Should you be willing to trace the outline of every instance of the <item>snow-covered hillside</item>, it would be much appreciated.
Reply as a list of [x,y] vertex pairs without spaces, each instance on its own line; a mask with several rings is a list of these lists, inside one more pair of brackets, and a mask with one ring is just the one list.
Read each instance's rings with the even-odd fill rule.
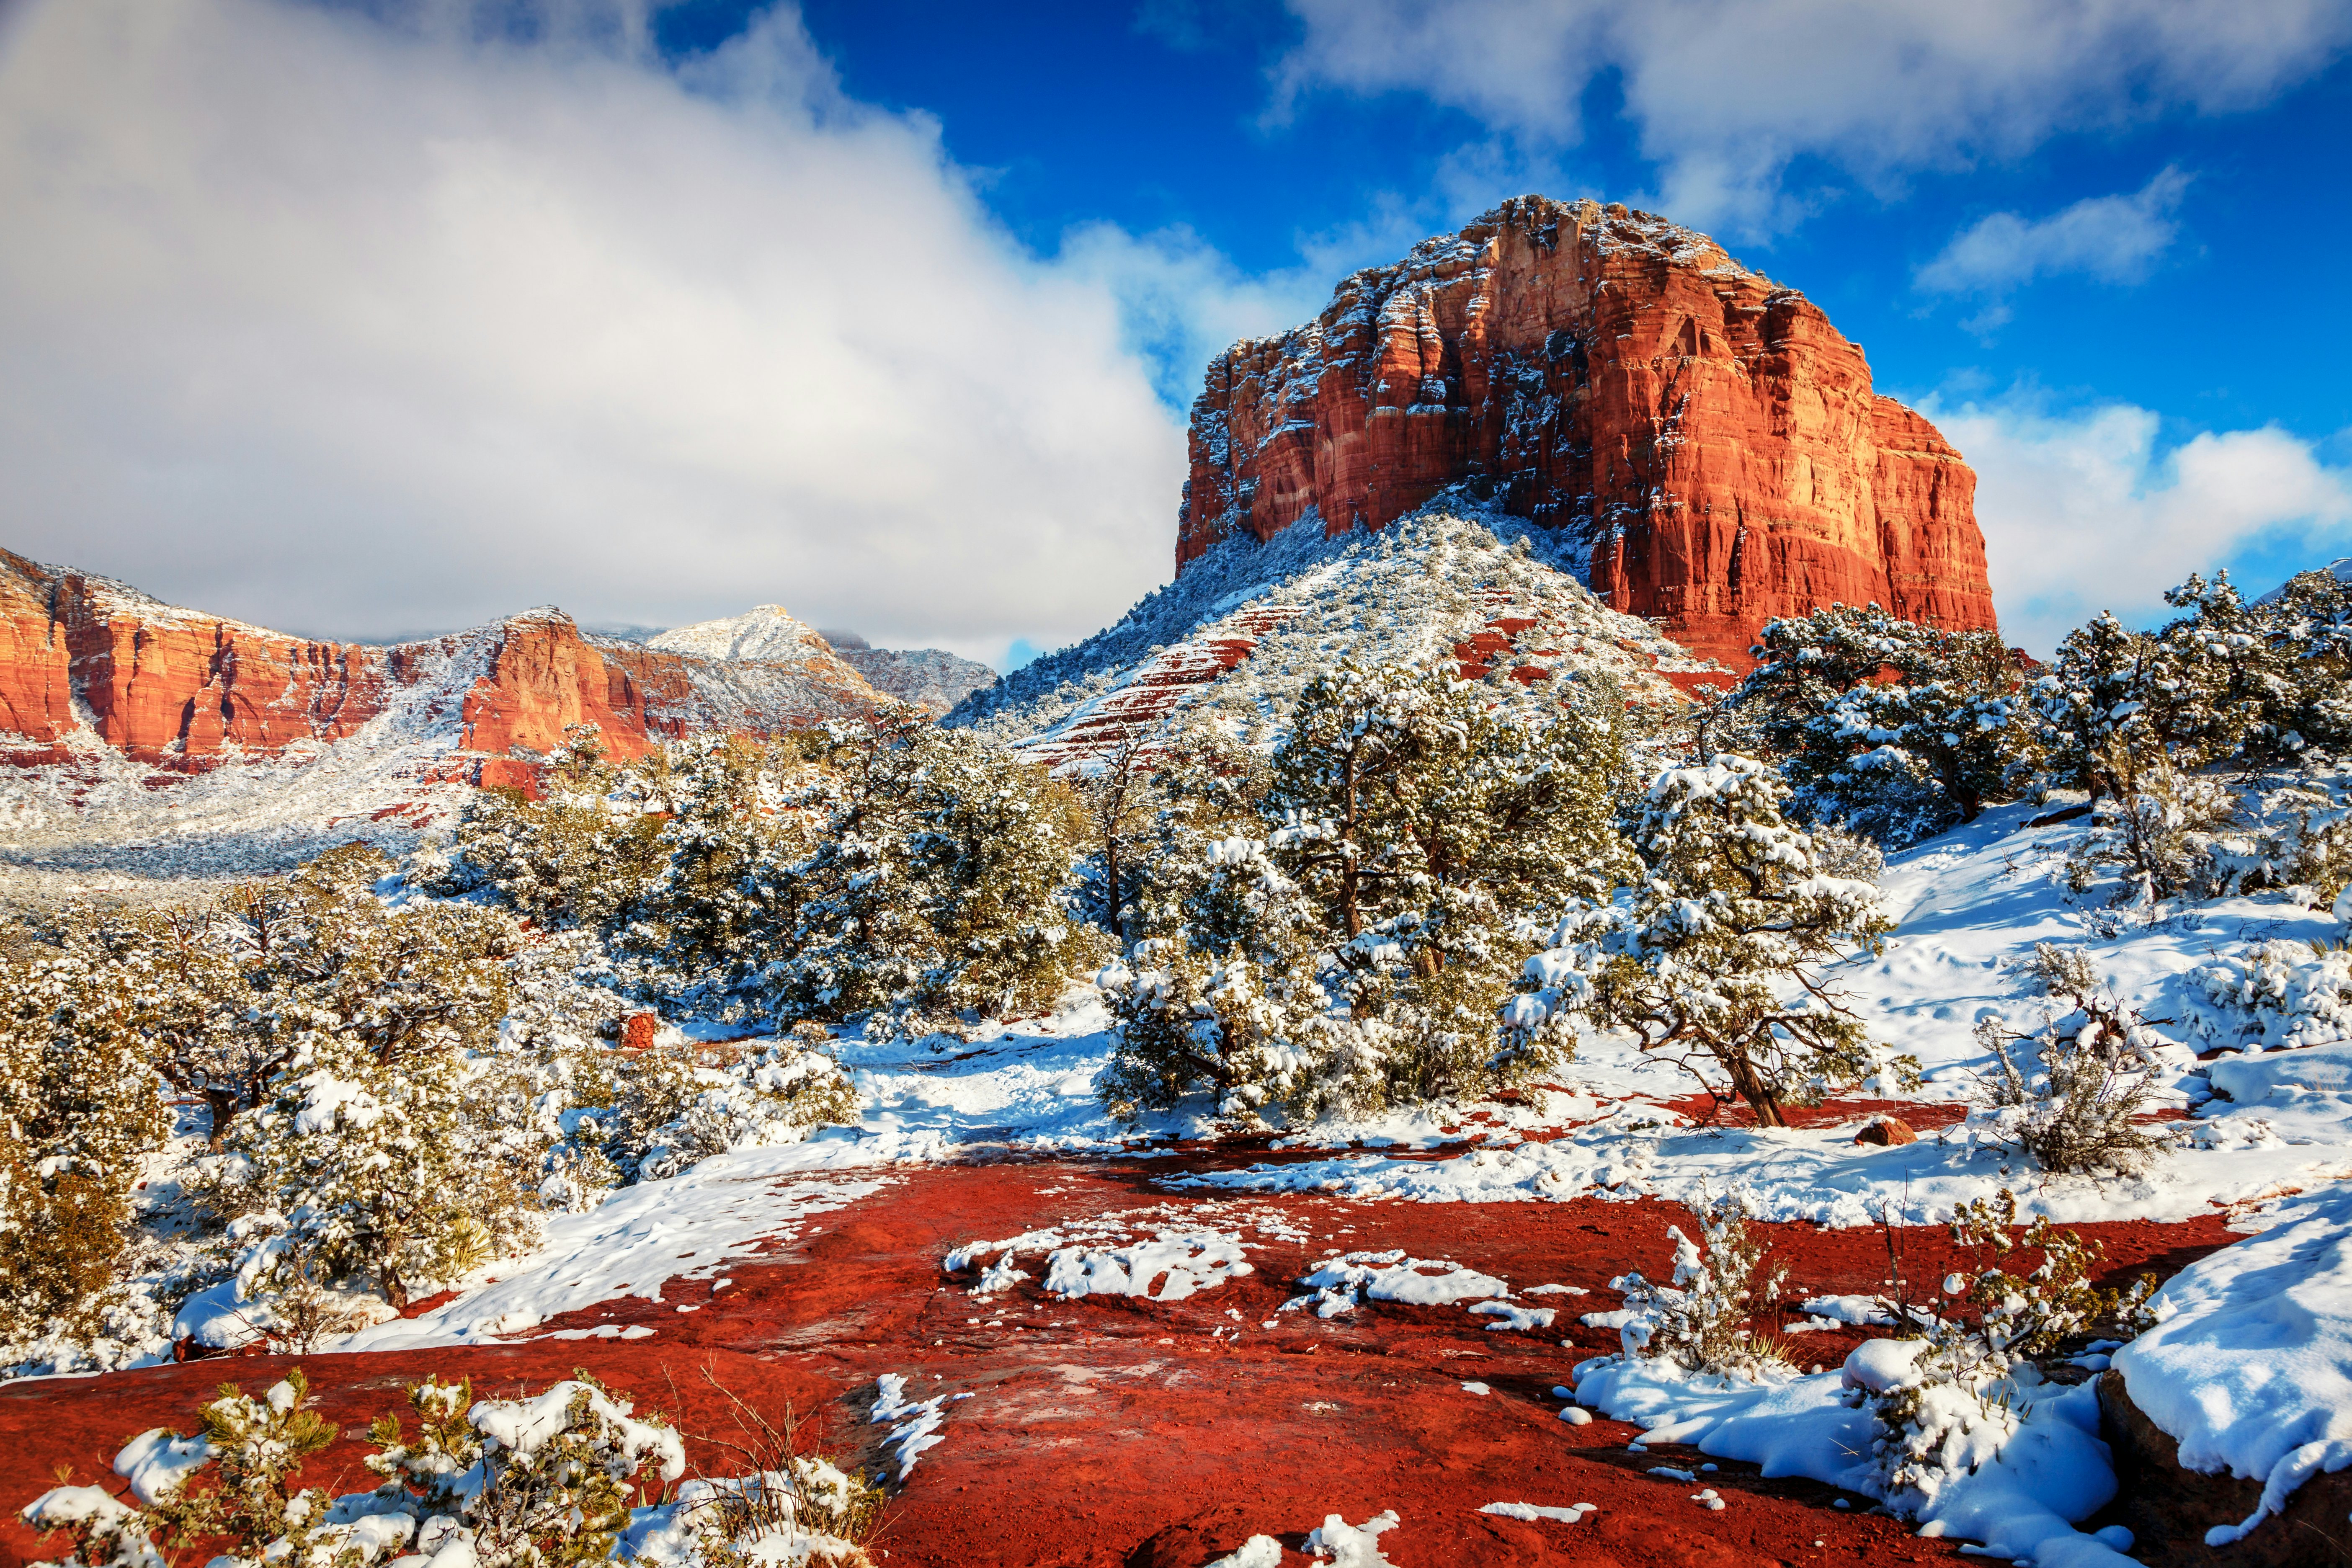
[[1649,623],[1609,610],[1571,573],[1555,538],[1516,519],[1480,507],[1465,492],[1451,492],[1386,530],[1330,537],[1306,522],[1262,544],[1245,537],[1224,541],[1102,633],[1030,664],[959,707],[945,722],[975,727],[1053,764],[1084,767],[1129,732],[1157,732],[1177,710],[1231,700],[1280,726],[1290,702],[1316,674],[1342,660],[1416,663],[1451,656],[1468,676],[1495,671],[1524,680],[1613,684],[1631,703],[1675,702],[1700,683],[1729,689],[1736,678],[1662,637]]
[[1000,678],[989,667],[938,648],[892,649],[868,647],[839,647],[840,656],[878,689],[937,717],[946,714],[972,694],[992,689]]

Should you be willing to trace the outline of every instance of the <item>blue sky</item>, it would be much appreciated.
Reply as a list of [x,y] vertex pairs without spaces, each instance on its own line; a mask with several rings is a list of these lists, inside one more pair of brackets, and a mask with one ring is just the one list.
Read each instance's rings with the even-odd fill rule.
[[1168,571],[1186,403],[1205,357],[1236,335],[1294,325],[1344,276],[1522,191],[1632,201],[1713,233],[1749,263],[1809,293],[1869,354],[1882,389],[1924,405],[1976,464],[2003,622],[2032,648],[2099,606],[2145,618],[2166,582],[2225,563],[2256,584],[2352,549],[2352,332],[2330,284],[2352,234],[2352,2],[1855,5],[1822,0],[1313,0],[980,6],[835,0],[761,8],[710,0],[456,0],[318,6],[268,0],[19,0],[0,19],[0,226],[34,241],[0,255],[0,327],[27,369],[0,398],[14,548],[121,574],[166,596],[302,631],[393,637],[554,599],[588,620],[666,625],[771,602],[887,644],[930,641],[1000,663],[1104,625]]

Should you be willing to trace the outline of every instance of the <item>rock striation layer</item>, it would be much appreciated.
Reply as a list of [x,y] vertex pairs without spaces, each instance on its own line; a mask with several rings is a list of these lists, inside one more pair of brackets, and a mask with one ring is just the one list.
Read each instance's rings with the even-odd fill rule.
[[1330,533],[1384,527],[1454,484],[1589,546],[1588,583],[1612,608],[1653,620],[1694,652],[1741,668],[1763,622],[1833,603],[1879,603],[1906,618],[1960,629],[1995,626],[1971,468],[1925,417],[1874,391],[1867,360],[1806,297],[1745,268],[1706,237],[1622,205],[1517,197],[1454,234],[1426,240],[1398,264],[1353,274],[1315,321],[1277,337],[1243,341],[1212,362],[1191,417],[1190,466],[1176,542],[1179,574],[1218,541],[1245,532],[1261,541],[1310,518]]
[[82,736],[165,772],[199,773],[231,756],[278,755],[300,745],[344,742],[394,710],[417,721],[456,721],[455,750],[497,759],[552,750],[574,723],[596,724],[614,756],[639,756],[661,740],[704,729],[768,734],[832,717],[872,710],[883,699],[858,673],[824,648],[794,659],[740,659],[674,651],[586,634],[562,610],[538,609],[466,633],[388,647],[314,641],[167,605],[121,583],[0,552],[0,753],[19,765],[66,761]]

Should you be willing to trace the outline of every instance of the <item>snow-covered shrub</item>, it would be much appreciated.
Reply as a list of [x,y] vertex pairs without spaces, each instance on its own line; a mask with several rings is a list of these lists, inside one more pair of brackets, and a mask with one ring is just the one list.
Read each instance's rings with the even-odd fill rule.
[[1632,841],[1647,876],[1620,901],[1579,901],[1526,967],[1528,992],[1512,999],[1505,1015],[1510,1028],[1531,1039],[1570,1037],[1579,1027],[1622,1028],[1693,1073],[1711,1094],[1739,1096],[1765,1125],[1784,1125],[1783,1104],[1817,1102],[1828,1086],[1856,1081],[1874,1068],[1861,1022],[1846,1010],[1822,970],[1852,945],[1874,950],[1890,926],[1874,884],[1829,872],[1816,840],[1782,816],[1787,789],[1774,769],[1749,758],[1722,752],[1704,763],[1662,772],[1634,816]]
[[[1994,1068],[1979,1081],[1979,1108],[1969,1115],[1967,1129],[1970,1140],[2025,1152],[2047,1172],[2139,1174],[2174,1143],[2170,1137],[2138,1123],[2168,1043],[2155,1033],[2139,1012],[2098,982],[2086,953],[2037,942],[2028,970],[2043,982],[2048,997],[2040,1026],[2030,1034],[2016,1033],[1993,1017],[1979,1021],[1974,1037],[1994,1059]],[[2021,1047],[2030,1047],[2040,1063],[2020,1062]]]
[[543,925],[592,931],[609,954],[599,982],[636,998],[751,1024],[874,1016],[873,1030],[921,1033],[941,1018],[1048,1005],[1072,978],[1098,967],[1109,948],[1072,916],[1074,874],[1090,829],[1075,792],[1007,749],[966,731],[938,731],[908,709],[867,721],[843,721],[769,742],[716,734],[687,738],[616,770],[575,747],[558,757],[542,800],[489,794],[472,809],[454,845],[412,863],[413,875],[441,892],[485,890]]
[[1152,786],[1165,803],[1131,911],[1139,940],[1105,983],[1124,1024],[1120,1056],[1101,1086],[1114,1106],[1168,1105],[1197,1086],[1212,1089],[1225,1114],[1250,1117],[1271,1100],[1295,1116],[1473,1092],[1526,1078],[1564,1056],[1564,1037],[1511,1037],[1495,1021],[1531,947],[1524,922],[1571,898],[1602,896],[1630,861],[1612,826],[1610,793],[1622,749],[1612,725],[1552,701],[1459,681],[1449,668],[1340,666],[1307,684],[1285,737],[1264,763],[1204,730],[1172,745]]
[[201,1412],[201,1431],[190,1437],[160,1428],[132,1437],[115,1463],[131,1485],[127,1501],[94,1487],[55,1487],[26,1507],[22,1516],[38,1531],[68,1534],[71,1548],[56,1568],[164,1568],[167,1552],[223,1539],[231,1549],[212,1561],[220,1568],[366,1568],[394,1560],[472,1568],[575,1568],[617,1559],[682,1568],[808,1568],[866,1563],[858,1543],[877,1522],[880,1489],[789,1444],[755,1447],[767,1463],[749,1478],[685,1481],[685,1446],[676,1430],[584,1374],[519,1399],[476,1400],[471,1384],[426,1381],[408,1390],[416,1430],[388,1414],[372,1423],[366,1468],[382,1479],[375,1489],[335,1496],[297,1484],[303,1461],[334,1440],[335,1429],[310,1408],[307,1381],[299,1368],[257,1397],[226,1385]]
[[553,1167],[568,1188],[585,1188],[585,1194],[542,1189],[542,1195],[581,1208],[580,1197],[594,1192],[599,1167],[613,1173],[612,1184],[671,1176],[719,1152],[798,1142],[819,1126],[852,1123],[857,1119],[859,1097],[833,1058],[783,1038],[762,1046],[698,1047],[682,1041],[656,1046],[635,1056],[599,1049],[572,1058]]
[[786,1568],[797,1563],[871,1566],[859,1545],[873,1535],[880,1522],[885,1492],[877,1480],[845,1471],[821,1454],[804,1451],[799,1437],[803,1424],[788,1409],[780,1425],[718,1383],[706,1366],[702,1376],[728,1400],[737,1436],[706,1435],[704,1440],[729,1455],[743,1474],[723,1480],[698,1477],[684,1483],[658,1533],[641,1530],[634,1539],[637,1559],[698,1558],[709,1568],[746,1568],[780,1563]]
[[[1850,1358],[1843,1378],[1848,1406],[1871,1410],[1877,1426],[1873,1458],[1883,1499],[1898,1514],[1915,1514],[1932,1503],[1941,1489],[1993,1457],[2019,1425],[2013,1404],[2018,1389],[2041,1382],[2032,1359],[2053,1352],[2063,1339],[2108,1325],[2127,1338],[2144,1329],[2153,1279],[2145,1275],[2121,1292],[2099,1289],[2089,1279],[2101,1248],[2041,1217],[2017,1237],[2015,1196],[2004,1188],[1992,1200],[1974,1200],[1958,1209],[1950,1228],[1957,1246],[1988,1263],[1971,1275],[1955,1271],[1943,1283],[1954,1315],[1937,1319],[1923,1336],[1870,1342]],[[2040,1252],[2040,1262],[2021,1276],[2005,1272],[1997,1263],[2017,1251]],[[1969,1306],[1978,1310],[1973,1321],[1961,1314]]]
[[899,1016],[902,1032],[921,1033],[930,1016],[1046,1007],[1074,975],[1097,968],[1109,950],[1075,921],[1066,896],[1088,832],[1083,810],[1071,788],[1015,754],[966,731],[941,731],[903,716],[874,724],[827,726],[824,759],[835,780],[807,803],[815,845],[806,858],[780,873],[777,890],[793,910],[758,982],[779,1017],[834,1020],[868,1012]]
[[656,845],[665,818],[650,806],[660,795],[655,764],[638,773],[625,789],[621,774],[604,761],[601,739],[593,726],[580,725],[567,731],[567,742],[550,761],[542,797],[530,800],[520,789],[489,788],[476,792],[446,845],[436,845],[410,867],[420,884],[450,895],[490,889],[507,906],[543,927],[608,928],[646,892],[661,862]]
[[1767,624],[1760,636],[1758,665],[1726,701],[1785,769],[1794,789],[1792,808],[1807,821],[1843,823],[1885,844],[1905,846],[1959,821],[1972,820],[1987,803],[2013,798],[2030,779],[2034,751],[2014,658],[1994,632],[1951,632],[1900,620],[1874,605],[1862,610],[1841,605]]
[[2302,574],[2263,601],[2246,602],[2223,572],[2211,581],[2194,575],[2165,597],[2181,615],[2154,633],[2136,633],[2105,615],[2067,636],[2051,667],[2032,683],[2032,698],[2052,773],[2057,783],[2088,790],[2095,797],[2129,792],[2127,771],[2164,763],[2189,772],[2230,760],[2254,765],[2307,764],[2352,749],[2352,589],[2326,571]]
[[1087,833],[1084,813],[1070,788],[1007,750],[965,731],[941,731],[905,710],[872,721],[839,721],[784,747],[684,743],[673,749],[667,798],[671,815],[656,845],[667,859],[615,941],[639,961],[645,984],[688,1005],[775,1023],[873,1016],[868,1029],[922,1033],[937,1017],[1046,1006],[1073,976],[1097,968],[1109,951],[1073,919],[1067,894]]
[[362,892],[313,909],[305,944],[268,998],[267,1018],[287,1048],[261,1105],[236,1117],[227,1142],[247,1173],[236,1207],[273,1229],[238,1265],[253,1286],[363,1277],[395,1308],[422,1288],[449,1280],[536,1237],[535,1205],[529,1196],[547,1140],[531,1124],[527,1096],[504,1082],[511,1068],[495,1051],[510,994],[507,964],[519,941],[511,919],[499,912],[424,901],[395,910]]
[[2187,1026],[2214,1047],[2261,1050],[2325,1044],[2352,1036],[2352,952],[2344,948],[2277,940],[2249,946],[2234,953],[2219,954],[2186,973]]
[[2205,899],[2243,889],[2247,871],[2260,864],[2260,846],[2242,826],[2242,806],[2237,794],[2220,779],[2182,772],[2162,760],[2143,765],[2119,742],[2110,742],[2105,766],[2115,793],[2097,803],[2090,827],[2070,850],[2066,879],[2076,891],[2087,891],[2110,874],[2120,879],[2111,902],[2153,909],[2163,900],[2184,895]]
[[1505,701],[1442,664],[1433,668],[1343,667],[1310,683],[1298,700],[1291,731],[1275,752],[1266,799],[1268,855],[1320,912],[1326,978],[1356,1022],[1384,1025],[1381,1036],[1359,1041],[1382,1055],[1379,1097],[1413,1102],[1519,1080],[1561,1058],[1556,1043],[1499,1039],[1495,1019],[1531,948],[1518,927],[1575,898],[1602,898],[1633,867],[1611,818],[1622,747],[1611,719],[1539,700]]
[[143,1156],[162,1144],[170,1124],[138,1023],[140,999],[88,939],[93,917],[69,910],[47,931],[14,933],[0,956],[0,1365],[21,1361],[32,1342],[58,1335],[86,1336],[100,1331],[113,1294]]
[[1766,1243],[1748,1229],[1748,1212],[1739,1200],[1726,1198],[1696,1215],[1705,1246],[1687,1237],[1677,1226],[1667,1228],[1676,1248],[1671,1284],[1654,1284],[1635,1271],[1611,1280],[1611,1288],[1622,1292],[1627,1318],[1620,1331],[1624,1355],[1664,1357],[1692,1372],[1753,1376],[1760,1367],[1785,1362],[1776,1342],[1754,1338],[1748,1325],[1753,1316],[1771,1310],[1787,1280],[1786,1268],[1763,1268]]

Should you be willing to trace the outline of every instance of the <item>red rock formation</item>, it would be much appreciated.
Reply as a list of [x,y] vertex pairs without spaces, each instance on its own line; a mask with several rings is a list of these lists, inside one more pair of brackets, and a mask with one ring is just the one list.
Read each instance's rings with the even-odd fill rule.
[[1513,512],[1590,541],[1590,585],[1616,609],[1654,619],[1692,650],[1741,668],[1763,621],[1837,602],[1878,603],[1908,618],[1964,629],[1995,626],[1969,468],[1925,418],[1873,391],[1867,361],[1806,298],[1744,268],[1705,237],[1621,206],[1528,197],[1512,200],[1454,235],[1425,241],[1401,263],[1352,275],[1317,321],[1277,337],[1242,342],[1212,363],[1191,420],[1192,469],[1179,521],[1178,568],[1236,531],[1265,540],[1314,510],[1328,531],[1386,525],[1458,481]]
[[202,772],[232,752],[276,753],[297,742],[342,741],[395,708],[406,721],[396,740],[413,740],[435,726],[455,725],[454,749],[502,760],[510,751],[549,752],[576,722],[596,724],[614,755],[639,756],[660,740],[707,728],[763,734],[872,708],[882,700],[855,669],[832,656],[783,664],[710,659],[584,635],[562,611],[538,610],[471,632],[390,647],[312,641],[172,606],[113,581],[42,565],[0,550],[0,759],[23,764],[63,760],[68,740],[85,725],[97,740],[135,760],[176,772]]

